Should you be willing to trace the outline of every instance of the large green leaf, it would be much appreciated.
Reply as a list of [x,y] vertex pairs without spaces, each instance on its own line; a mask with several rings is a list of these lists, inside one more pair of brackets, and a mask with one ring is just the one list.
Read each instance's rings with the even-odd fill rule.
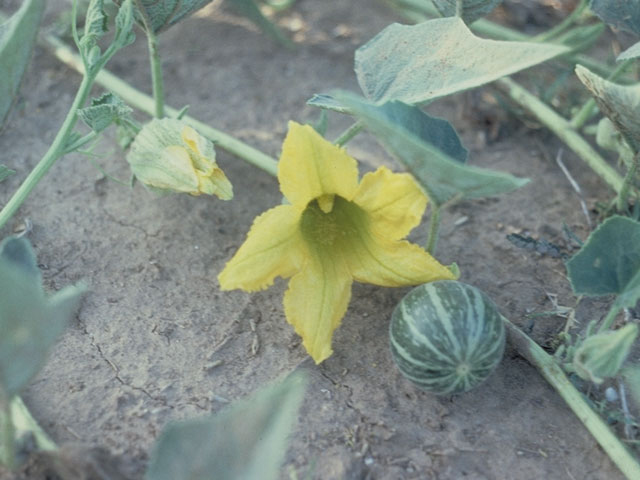
[[617,28],[625,30],[640,35],[640,0],[591,0],[590,9],[605,22]]
[[[212,1],[213,0],[140,0],[140,2],[135,2],[141,4],[143,11],[138,13],[138,15],[145,15],[152,28],[155,33],[165,30],[196,11]],[[120,5],[123,0],[115,0],[116,4]],[[143,23],[141,18],[138,18],[139,23]]]
[[476,37],[459,17],[432,20],[411,26],[391,24],[369,42],[357,50],[355,56],[355,68],[360,86],[367,97],[378,104],[397,99],[408,104],[421,104],[436,98],[477,87],[547,60],[568,51],[568,47],[548,44],[486,40]]
[[620,216],[614,216],[602,223],[589,237],[587,241],[580,251],[567,262],[568,275],[575,294],[588,296],[619,295],[615,303],[619,308],[633,307],[640,298],[640,223],[628,218]]
[[25,0],[22,6],[10,19],[0,26],[0,124],[2,124],[11,106],[18,91],[21,80],[26,69],[35,40],[45,4],[44,0]]
[[38,371],[44,363],[48,350],[55,342],[78,307],[84,287],[67,287],[48,298],[43,289],[41,275],[36,263],[36,258],[28,241],[23,238],[9,237],[0,244],[0,333],[0,399],[8,399],[20,391]]
[[287,438],[295,421],[304,391],[304,380],[298,375],[292,375],[280,384],[263,389],[246,400],[234,404],[212,417],[176,422],[165,428],[152,452],[146,476],[146,480],[173,480],[177,479],[202,480],[273,480],[279,478],[279,470],[287,448]]
[[517,178],[508,174],[466,165],[458,159],[452,158],[450,149],[448,155],[444,150],[451,148],[430,142],[423,128],[419,126],[417,107],[413,107],[396,102],[382,107],[368,103],[353,95],[342,92],[336,92],[335,97],[363,122],[367,128],[375,135],[377,140],[409,170],[425,190],[434,204],[441,205],[454,198],[476,198],[496,195],[514,190],[527,183],[527,179]]
[[[471,23],[477,19],[488,14],[498,5],[503,1],[501,0],[462,0],[462,18],[467,24]],[[458,4],[458,0],[433,0],[433,3],[438,10],[443,16],[448,17],[453,16],[458,14],[457,10]]]
[[578,65],[576,69],[576,74],[585,86],[590,90],[602,112],[607,116],[636,152],[640,151],[640,84],[629,86],[618,85],[602,78],[582,66]]
[[620,54],[616,59],[617,61],[621,61],[640,57],[640,42],[638,42],[633,45],[621,53]]

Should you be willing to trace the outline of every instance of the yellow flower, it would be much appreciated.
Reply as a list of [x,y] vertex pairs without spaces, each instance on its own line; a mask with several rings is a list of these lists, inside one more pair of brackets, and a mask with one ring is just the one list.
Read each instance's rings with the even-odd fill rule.
[[131,146],[127,159],[136,178],[148,187],[157,190],[167,190],[195,195],[206,194],[215,195],[224,200],[230,200],[233,196],[232,185],[215,161],[215,152],[211,142],[182,121],[171,119],[152,120],[142,129]]
[[409,174],[396,174],[384,167],[365,175],[359,183],[357,162],[342,149],[326,141],[310,127],[290,122],[278,168],[278,177],[282,193],[290,203],[272,208],[256,218],[245,242],[218,276],[223,291],[238,288],[248,291],[260,290],[272,284],[275,276],[292,277],[284,297],[285,316],[303,340],[303,344],[316,363],[320,363],[332,354],[331,339],[347,309],[353,280],[384,286],[402,286],[455,278],[454,274],[418,246],[402,239],[419,223],[426,206],[427,198]]

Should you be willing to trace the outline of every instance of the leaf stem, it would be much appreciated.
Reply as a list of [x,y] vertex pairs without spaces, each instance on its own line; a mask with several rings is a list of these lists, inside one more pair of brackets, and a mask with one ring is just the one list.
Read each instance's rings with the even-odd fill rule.
[[53,441],[40,426],[34,418],[20,397],[16,394],[11,401],[11,412],[14,427],[20,436],[27,432],[34,438],[39,451],[54,451],[58,449],[57,445]]
[[158,47],[157,35],[151,30],[147,30],[146,34],[147,34],[151,71],[153,95],[155,102],[155,117],[160,118],[164,117],[164,107],[165,103],[164,90],[164,86],[161,60]]
[[633,456],[625,446],[610,429],[597,413],[593,411],[583,396],[572,384],[553,358],[523,332],[507,319],[503,317],[503,321],[508,333],[509,339],[521,355],[539,370],[543,377],[550,383],[603,449],[626,477],[630,479],[640,478],[640,466]]
[[440,223],[441,206],[437,206],[432,201],[431,206],[429,229],[427,243],[425,248],[428,253],[434,255],[437,244],[438,238],[438,234]]
[[[596,106],[596,102],[594,98],[590,98],[573,117],[570,122],[571,126],[578,131],[592,116],[595,112]],[[615,69],[610,72],[610,74],[605,78],[612,81],[617,79],[624,73],[628,66],[633,63],[634,59],[628,59],[616,65]]]
[[364,129],[364,125],[362,121],[358,120],[353,124],[338,137],[334,142],[335,145],[342,147]]
[[622,213],[626,211],[628,206],[628,201],[629,191],[631,186],[635,179],[638,168],[638,164],[640,161],[640,152],[636,152],[633,157],[631,165],[628,168],[625,176],[623,180],[622,188],[618,193],[616,201],[617,207],[618,212]]
[[587,6],[589,0],[580,0],[580,1],[569,15],[565,17],[562,21],[547,31],[533,37],[531,40],[538,42],[545,42],[549,40],[563,32],[572,25],[579,16],[580,16]]
[[[189,116],[184,116],[183,120],[207,137],[220,147],[274,176],[277,176],[277,161],[271,157],[235,138]],[[118,77],[103,68],[97,75],[95,81],[99,84],[121,97],[128,104],[152,116],[155,112],[155,104],[154,99],[134,88]],[[82,61],[71,49],[56,37],[52,35],[43,35],[40,42],[62,62],[81,73],[84,71]],[[179,111],[165,105],[165,113],[174,118],[178,115]]]
[[623,179],[586,141],[582,136],[573,129],[571,123],[510,78],[501,78],[494,83],[498,89],[530,113],[540,122],[562,140],[596,173],[616,192],[620,192],[623,187]]
[[[25,200],[33,189],[55,162],[59,158],[65,154],[67,147],[66,143],[75,126],[77,119],[77,111],[85,103],[94,80],[93,76],[86,74],[83,78],[71,107],[54,140],[45,154],[40,161],[29,174],[11,198],[0,211],[0,228],[3,227]],[[82,60],[79,60],[82,65]]]
[[1,445],[3,449],[4,457],[2,460],[7,469],[11,471],[15,468],[16,459],[15,456],[15,430],[12,415],[11,403],[7,402],[3,407],[2,416],[2,432]]
[[609,329],[615,320],[620,310],[620,308],[615,302],[611,307],[604,319],[602,323],[599,327],[597,333],[601,333]]

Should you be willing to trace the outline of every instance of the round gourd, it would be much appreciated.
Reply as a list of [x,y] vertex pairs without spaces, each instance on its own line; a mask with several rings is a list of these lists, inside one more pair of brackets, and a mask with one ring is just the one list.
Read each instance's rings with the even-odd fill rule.
[[490,298],[477,288],[460,282],[447,280],[433,282],[416,287],[402,299],[393,312],[390,327],[390,344],[393,357],[402,374],[422,389],[441,395],[465,392],[479,384],[489,376],[501,360],[505,345],[505,331],[499,311]]

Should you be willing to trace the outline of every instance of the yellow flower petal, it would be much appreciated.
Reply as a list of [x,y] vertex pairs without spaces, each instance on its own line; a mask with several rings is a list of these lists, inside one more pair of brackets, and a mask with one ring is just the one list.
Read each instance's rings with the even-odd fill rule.
[[307,125],[303,126],[294,122],[290,122],[288,134],[283,144],[283,148],[278,168],[278,175],[281,191],[291,204],[303,209],[309,201],[327,194],[335,194],[349,200],[353,197],[356,192],[358,183],[358,172],[356,160],[350,157],[344,150],[330,143],[317,133],[312,127]]
[[391,240],[403,239],[413,228],[419,224],[427,204],[427,198],[410,174],[405,173],[401,174],[391,172],[387,167],[381,167],[374,172],[368,173],[363,177],[353,201],[370,215],[372,227],[376,232]]
[[211,173],[206,175],[196,171],[199,182],[199,192],[211,195],[215,195],[222,200],[231,200],[233,197],[233,189],[232,185],[224,173],[219,167],[216,166],[211,169]]
[[300,213],[296,208],[290,205],[280,205],[265,212],[255,219],[244,243],[225,267],[218,277],[222,290],[228,290],[240,288],[246,291],[256,291],[270,286],[277,275],[286,278],[291,276],[297,272],[303,264],[304,246],[301,239],[298,227]]
[[348,306],[351,295],[351,289],[352,279],[344,264],[336,259],[315,253],[309,257],[309,262],[290,280],[289,287],[284,297],[284,307],[287,321],[294,326],[296,332],[302,337],[304,347],[316,363],[320,363],[332,354],[331,342],[333,331],[339,326]]
[[200,154],[203,154],[203,152],[199,145],[201,141],[201,137],[196,130],[189,126],[185,125],[182,130],[181,135],[182,139],[188,146],[191,150]]
[[345,255],[349,265],[350,271],[356,281],[390,287],[414,285],[437,280],[456,279],[455,275],[451,271],[436,260],[422,248],[405,240],[392,241],[378,237],[366,232],[360,232],[359,238],[352,243],[349,255]]

